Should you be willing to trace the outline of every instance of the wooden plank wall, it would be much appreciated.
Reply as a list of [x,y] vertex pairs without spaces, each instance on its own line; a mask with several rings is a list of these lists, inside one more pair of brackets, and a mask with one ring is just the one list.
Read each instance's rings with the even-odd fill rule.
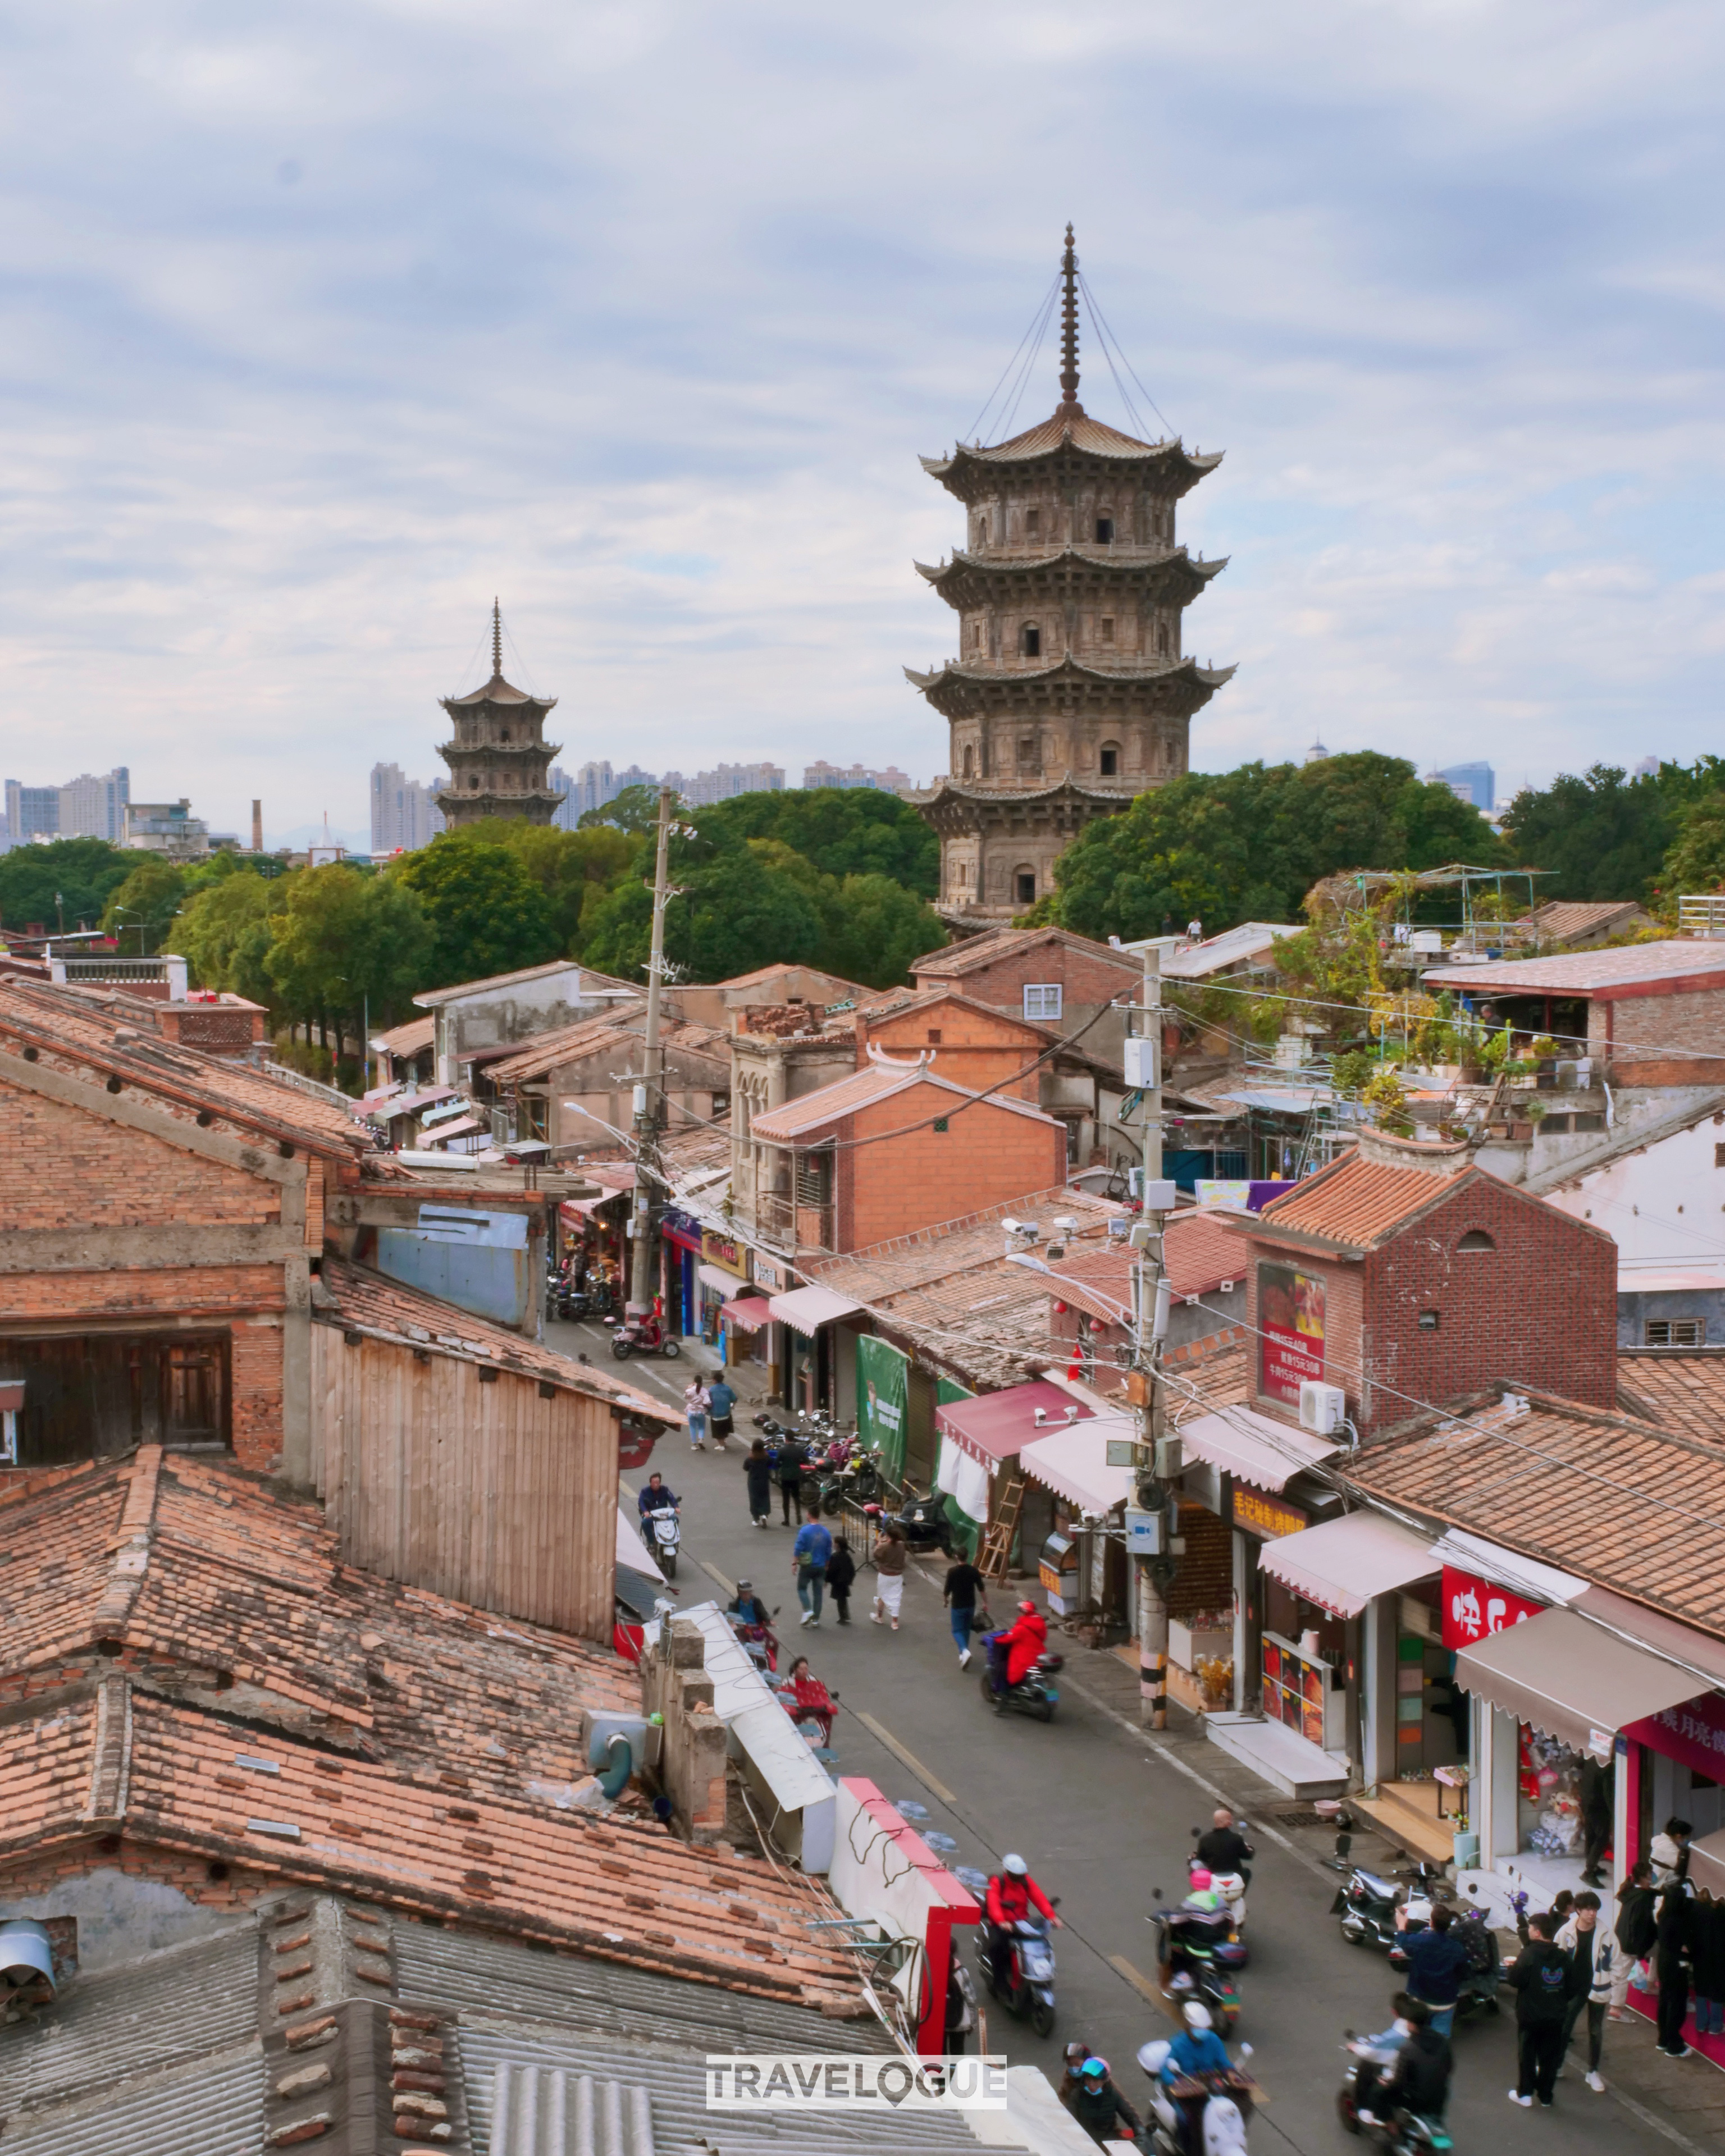
[[347,1563],[477,1606],[609,1644],[613,1630],[618,1464],[617,1429],[605,1404],[567,1390],[542,1399],[536,1379],[501,1371],[495,1382],[481,1383],[476,1365],[435,1353],[422,1363],[409,1347],[365,1337],[350,1346],[339,1329],[312,1325],[313,1457],[328,1520]]

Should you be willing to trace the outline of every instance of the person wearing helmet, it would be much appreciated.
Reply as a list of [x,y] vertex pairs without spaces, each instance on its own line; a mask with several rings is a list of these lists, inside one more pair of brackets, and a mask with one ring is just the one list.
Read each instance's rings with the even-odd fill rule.
[[995,1635],[993,1666],[997,1691],[1000,1689],[1003,1671],[1006,1689],[1021,1683],[1046,1648],[1047,1623],[1034,1602],[1026,1599],[1020,1602],[1014,1624],[1005,1633]]
[[746,1625],[763,1626],[769,1621],[769,1614],[764,1603],[752,1588],[752,1582],[740,1578],[736,1584],[737,1592],[727,1607],[727,1613],[737,1617]]
[[994,1989],[1004,1995],[1008,1987],[1014,1928],[1034,1908],[1056,1929],[1060,1922],[1051,1903],[1031,1876],[1023,1856],[1009,1852],[1003,1858],[1001,1871],[989,1879],[985,1901],[985,1912],[988,1926],[988,1949]]
[[[1232,2065],[1224,2043],[1215,2032],[1211,2012],[1199,2001],[1189,2001],[1183,2009],[1183,2027],[1168,2046],[1158,2078],[1171,2092],[1176,2082],[1203,2082],[1209,2076],[1229,2072]],[[1201,2123],[1208,2092],[1183,2095],[1173,2100],[1181,2121],[1184,2148],[1190,2153],[1201,2148]]]
[[1177,1976],[1186,1974],[1189,1985],[1194,1961],[1207,1964],[1213,1959],[1215,1948],[1228,1938],[1232,1928],[1232,1917],[1213,1885],[1211,1873],[1199,1866],[1189,1873],[1188,1895],[1169,1918],[1167,1937],[1171,1973]]
[[1066,2104],[1075,2118],[1099,2146],[1109,2141],[1137,2138],[1142,2129],[1141,2119],[1111,2081],[1106,2061],[1093,2055],[1082,2061]]

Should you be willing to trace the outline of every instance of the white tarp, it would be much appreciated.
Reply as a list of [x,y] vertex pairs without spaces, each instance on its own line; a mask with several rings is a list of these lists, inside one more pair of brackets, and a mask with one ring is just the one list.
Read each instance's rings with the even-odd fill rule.
[[984,1463],[961,1450],[952,1438],[942,1435],[937,1476],[937,1487],[952,1496],[960,1510],[978,1523],[986,1523],[989,1515],[989,1476]]

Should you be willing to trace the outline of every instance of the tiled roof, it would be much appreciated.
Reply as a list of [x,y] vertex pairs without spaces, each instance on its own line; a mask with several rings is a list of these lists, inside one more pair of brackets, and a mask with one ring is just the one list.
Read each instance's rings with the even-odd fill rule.
[[[1173,1299],[1185,1301],[1217,1291],[1224,1282],[1242,1280],[1247,1259],[1240,1237],[1214,1214],[1194,1211],[1170,1217],[1164,1236],[1163,1255]],[[1132,1270],[1135,1254],[1122,1242],[1073,1248],[1066,1258],[1052,1263],[1050,1285],[1053,1292],[1108,1322],[1130,1322],[1132,1303]]]
[[869,992],[864,986],[793,962],[782,962],[721,981],[714,985],[726,990],[757,987],[773,981],[781,981],[792,975],[799,975],[813,982],[820,982],[836,993],[831,1000],[865,997]]
[[1124,975],[1136,981],[1142,978],[1142,968],[1132,957],[1106,945],[1059,928],[1047,927],[1036,929],[1003,929],[964,941],[914,960],[909,970],[917,981],[958,979],[990,966],[1004,956],[1040,945],[1057,945],[1117,966]]
[[1627,924],[1643,911],[1638,901],[1627,900],[1617,901],[1554,901],[1537,909],[1531,919],[1542,937],[1562,941],[1597,933],[1619,922]]
[[1158,459],[1183,465],[1199,475],[1219,465],[1223,453],[1189,454],[1178,439],[1151,444],[1122,433],[1090,416],[1081,405],[1061,403],[1049,418],[1007,441],[988,447],[960,444],[950,459],[923,459],[924,465],[937,473],[958,462],[972,460],[985,464],[1023,462],[1070,447],[1083,452],[1135,462]]
[[1685,938],[1527,959],[1429,968],[1423,979],[1430,988],[1458,987],[1481,993],[1508,995],[1544,993],[1572,996],[1667,983],[1690,977],[1709,987],[1725,983],[1725,944],[1714,940]]
[[1425,1420],[1410,1434],[1363,1448],[1348,1460],[1345,1472],[1368,1495],[1510,1547],[1558,1568],[1580,1569],[1595,1584],[1717,1635],[1725,1635],[1725,1574],[1717,1557],[1725,1530],[1725,1449],[1550,1395],[1529,1392],[1524,1414],[1506,1411],[1495,1394],[1445,1419]]
[[[487,1075],[493,1086],[506,1086],[547,1076],[600,1055],[641,1054],[642,1036],[635,1020],[645,1019],[644,1004],[629,1008],[621,1023],[617,1016],[605,1016],[536,1036],[525,1046],[490,1065]],[[668,1019],[661,1026],[660,1039],[663,1049],[708,1060],[729,1085],[729,1037],[721,1030],[691,1022]]]
[[[326,1256],[314,1297],[314,1316],[322,1322],[386,1336],[419,1348],[495,1366],[594,1397],[668,1427],[682,1425],[683,1417],[664,1403],[589,1364],[575,1362],[548,1348],[367,1269]],[[593,1170],[593,1180],[607,1181],[603,1169]]]
[[1690,1353],[1665,1349],[1638,1352],[1618,1351],[1619,1400],[1625,1411],[1656,1422],[1666,1429],[1712,1446],[1725,1449],[1725,1355],[1716,1350]]
[[1253,921],[1239,925],[1216,936],[1164,956],[1161,966],[1165,978],[1202,979],[1270,956],[1275,940],[1292,937],[1301,932],[1296,927]]
[[613,995],[640,996],[641,985],[624,983],[582,966],[573,960],[564,958],[492,977],[485,978],[416,994],[413,999],[416,1005],[434,1011],[448,1003],[486,991],[494,990],[553,978],[566,972],[578,974],[582,993],[608,998]]
[[1236,1220],[1233,1229],[1217,1228],[1237,1236],[1285,1235],[1317,1240],[1353,1250],[1371,1249],[1398,1228],[1453,1192],[1468,1175],[1480,1173],[1463,1166],[1446,1175],[1379,1164],[1352,1150],[1330,1166],[1271,1202],[1255,1221]]
[[982,1096],[943,1078],[927,1065],[909,1066],[883,1060],[752,1119],[750,1135],[771,1143],[788,1143],[920,1084],[937,1088],[961,1104],[955,1113],[969,1103],[1051,1124],[1055,1121],[1029,1103],[1005,1092]]
[[148,1009],[129,998],[123,1019],[116,1019],[112,1000],[0,976],[0,1046],[12,1052],[31,1046],[47,1064],[87,1083],[117,1079],[176,1118],[189,1123],[206,1114],[218,1129],[243,1130],[352,1164],[366,1176],[390,1180],[402,1173],[372,1149],[372,1136],[340,1108],[241,1064],[163,1038],[150,1029]]
[[409,1058],[432,1046],[434,1039],[435,1019],[432,1015],[405,1023],[373,1038],[393,1057]]

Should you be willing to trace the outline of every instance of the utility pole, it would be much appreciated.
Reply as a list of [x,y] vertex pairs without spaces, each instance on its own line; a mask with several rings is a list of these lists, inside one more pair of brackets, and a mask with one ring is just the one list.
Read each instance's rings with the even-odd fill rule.
[[1125,1046],[1126,1080],[1142,1096],[1142,1213],[1132,1233],[1135,1322],[1134,1392],[1139,1414],[1137,1507],[1156,1523],[1151,1530],[1152,1548],[1136,1557],[1142,1712],[1146,1727],[1160,1730],[1167,1726],[1168,1589],[1174,1572],[1173,1524],[1178,1517],[1168,1476],[1173,1466],[1165,1433],[1165,1403],[1161,1368],[1170,1301],[1162,1245],[1167,1214],[1174,1208],[1174,1187],[1163,1179],[1161,968],[1163,952],[1174,947],[1176,939],[1158,937],[1120,947],[1141,954],[1143,968],[1142,999],[1137,1031],[1128,1035]]
[[657,1166],[657,1132],[664,1086],[660,1041],[661,983],[664,969],[665,914],[670,893],[668,887],[668,852],[671,828],[672,792],[662,786],[659,796],[643,1077],[634,1087],[634,1120],[637,1146],[636,1186],[630,1221],[631,1256],[629,1309],[645,1313],[654,1299],[652,1255],[650,1171]]

